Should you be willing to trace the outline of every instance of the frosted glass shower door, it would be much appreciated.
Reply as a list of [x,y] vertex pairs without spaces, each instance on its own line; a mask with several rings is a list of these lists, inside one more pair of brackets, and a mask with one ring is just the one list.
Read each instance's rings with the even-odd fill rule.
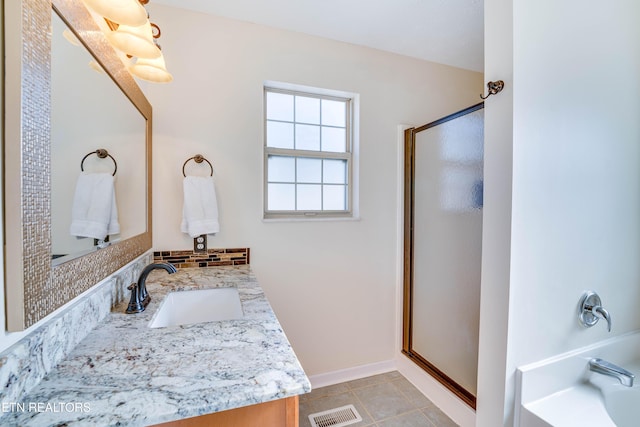
[[479,325],[483,174],[483,108],[476,106],[472,112],[465,111],[413,130],[412,161],[412,216],[410,281],[409,346],[405,350],[427,367],[429,372],[455,392],[465,394],[470,405],[474,407],[477,388],[478,331]]

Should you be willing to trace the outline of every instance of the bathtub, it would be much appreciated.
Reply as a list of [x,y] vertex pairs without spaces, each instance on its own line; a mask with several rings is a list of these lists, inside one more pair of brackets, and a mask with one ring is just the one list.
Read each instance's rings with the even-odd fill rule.
[[[518,368],[516,374],[515,425],[521,427],[575,427],[588,425],[602,427],[637,427],[640,419],[640,330],[610,339],[538,362]],[[634,373],[636,377],[633,388],[624,386],[615,378],[592,372],[588,368],[589,359],[599,357],[622,367]]]

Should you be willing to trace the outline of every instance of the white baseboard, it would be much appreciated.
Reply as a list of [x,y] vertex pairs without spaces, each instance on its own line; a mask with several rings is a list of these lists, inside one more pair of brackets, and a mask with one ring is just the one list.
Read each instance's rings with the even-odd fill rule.
[[366,377],[396,370],[396,362],[394,359],[370,364],[353,367],[331,372],[309,376],[309,379],[314,389]]

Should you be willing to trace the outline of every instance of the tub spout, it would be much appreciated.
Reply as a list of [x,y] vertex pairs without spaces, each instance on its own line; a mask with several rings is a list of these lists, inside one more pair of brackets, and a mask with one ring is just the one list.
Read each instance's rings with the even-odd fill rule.
[[592,358],[589,362],[589,369],[594,372],[614,377],[620,381],[622,385],[629,387],[633,386],[635,375],[627,370],[616,365],[599,358]]

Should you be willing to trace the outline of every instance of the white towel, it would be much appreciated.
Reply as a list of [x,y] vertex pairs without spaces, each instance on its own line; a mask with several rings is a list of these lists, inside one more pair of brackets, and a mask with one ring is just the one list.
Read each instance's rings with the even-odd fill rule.
[[183,208],[183,217],[181,225],[181,231],[188,234],[193,238],[203,234],[211,234],[219,232],[218,209],[214,181],[213,177],[187,176],[183,182],[184,199]]
[[107,235],[120,233],[114,185],[114,177],[108,173],[90,173],[82,172],[78,178],[72,208],[72,219],[70,229],[71,236],[87,237],[104,240]]

